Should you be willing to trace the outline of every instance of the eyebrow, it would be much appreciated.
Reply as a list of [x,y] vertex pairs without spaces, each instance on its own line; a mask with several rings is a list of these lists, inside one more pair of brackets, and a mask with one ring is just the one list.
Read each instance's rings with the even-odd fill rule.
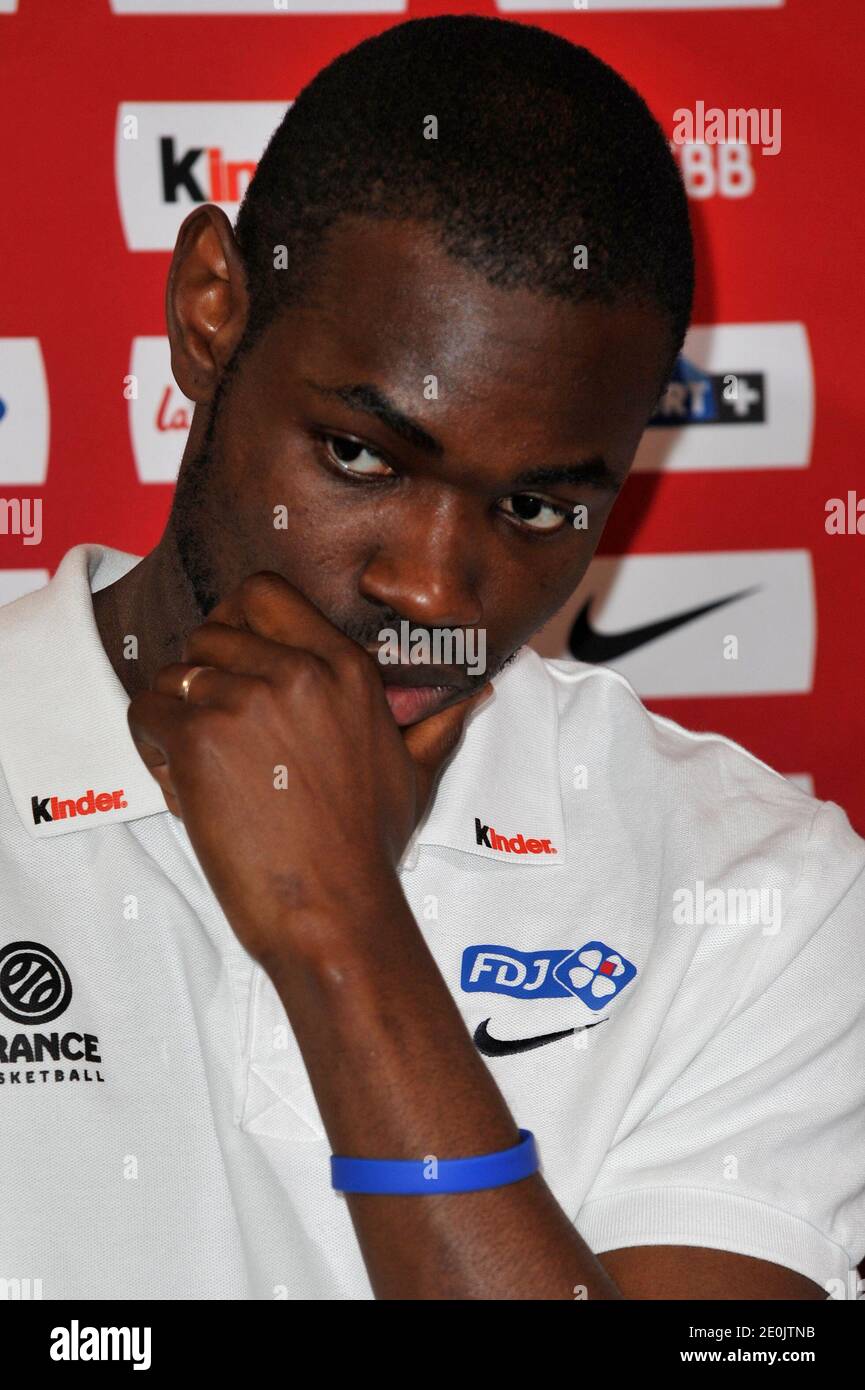
[[624,481],[606,462],[601,455],[594,455],[559,468],[553,467],[540,467],[523,472],[513,479],[510,485],[516,488],[523,488],[564,485],[585,486],[616,491],[620,489]]
[[432,456],[441,457],[445,451],[440,442],[402,412],[374,385],[365,383],[336,387],[327,387],[304,378],[307,385],[322,395],[338,399],[351,408],[373,416],[381,421],[395,434],[419,450]]
[[[402,412],[374,384],[362,383],[337,387],[324,386],[304,377],[306,384],[321,395],[337,399],[353,409],[368,414],[381,421],[397,436],[422,452],[434,457],[442,457],[445,451],[443,445],[416,422]],[[606,462],[601,455],[593,455],[561,467],[542,466],[524,471],[511,480],[506,486],[517,488],[564,485],[587,486],[616,491],[622,486],[623,480]]]

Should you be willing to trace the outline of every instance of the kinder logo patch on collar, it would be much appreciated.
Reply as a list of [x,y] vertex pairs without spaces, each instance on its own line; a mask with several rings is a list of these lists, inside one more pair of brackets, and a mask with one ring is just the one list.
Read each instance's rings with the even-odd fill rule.
[[637,975],[637,968],[620,954],[600,941],[594,940],[577,949],[560,949],[526,952],[497,945],[477,945],[466,948],[462,960],[461,988],[466,992],[493,992],[523,999],[577,997],[592,1010],[600,1010]]
[[34,824],[51,823],[75,817],[81,817],[127,808],[123,789],[107,792],[95,793],[93,789],[88,789],[83,795],[77,798],[61,799],[54,795],[43,797],[31,796],[31,807]]
[[520,855],[557,854],[558,850],[554,847],[549,839],[526,838],[521,832],[509,838],[488,825],[483,825],[479,818],[475,817],[475,826],[476,844],[510,855]]

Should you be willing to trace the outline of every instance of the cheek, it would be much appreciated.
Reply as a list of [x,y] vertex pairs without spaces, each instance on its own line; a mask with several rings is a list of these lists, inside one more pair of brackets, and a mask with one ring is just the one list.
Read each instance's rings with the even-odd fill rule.
[[572,565],[565,570],[559,569],[554,573],[545,572],[539,579],[533,619],[543,623],[565,603],[579,583],[588,565],[588,560],[578,567]]
[[574,592],[586,573],[597,549],[610,508],[606,507],[590,509],[585,529],[575,526],[573,535],[567,537],[568,544],[559,549],[549,559],[537,560],[524,578],[522,586],[523,602],[527,608],[532,608],[532,631],[558,611]]
[[356,605],[359,578],[374,546],[368,527],[364,527],[356,514],[352,517],[327,501],[319,487],[313,487],[305,479],[289,490],[277,483],[271,491],[271,507],[264,519],[274,518],[268,546],[278,558],[277,568],[321,610],[328,615],[344,613]]

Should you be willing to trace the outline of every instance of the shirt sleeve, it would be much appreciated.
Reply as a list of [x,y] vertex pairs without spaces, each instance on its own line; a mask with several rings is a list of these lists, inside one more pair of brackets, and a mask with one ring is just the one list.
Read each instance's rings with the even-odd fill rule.
[[821,803],[813,819],[800,874],[777,933],[764,936],[743,985],[720,1026],[657,1103],[626,1133],[619,1133],[574,1223],[594,1253],[626,1246],[669,1244],[717,1248],[777,1263],[810,1278],[834,1298],[856,1298],[856,1267],[865,1255],[865,846],[838,805]]

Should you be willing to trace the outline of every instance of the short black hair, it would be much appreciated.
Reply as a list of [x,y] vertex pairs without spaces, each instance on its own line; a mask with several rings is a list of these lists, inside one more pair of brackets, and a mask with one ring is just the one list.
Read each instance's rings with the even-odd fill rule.
[[[247,350],[281,309],[300,302],[327,233],[342,215],[419,220],[431,225],[448,254],[478,271],[492,286],[522,288],[575,301],[653,304],[671,324],[670,356],[659,389],[665,384],[688,329],[694,286],[693,249],[686,194],[665,134],[641,96],[618,73],[592,53],[536,26],[472,15],[449,15],[403,22],[339,55],[306,86],[271,137],[239,210],[234,230],[247,276],[250,314],[238,353]],[[574,269],[574,246],[587,246],[587,269]],[[274,268],[276,248],[285,246],[285,268]],[[437,138],[428,138],[435,117]]]

